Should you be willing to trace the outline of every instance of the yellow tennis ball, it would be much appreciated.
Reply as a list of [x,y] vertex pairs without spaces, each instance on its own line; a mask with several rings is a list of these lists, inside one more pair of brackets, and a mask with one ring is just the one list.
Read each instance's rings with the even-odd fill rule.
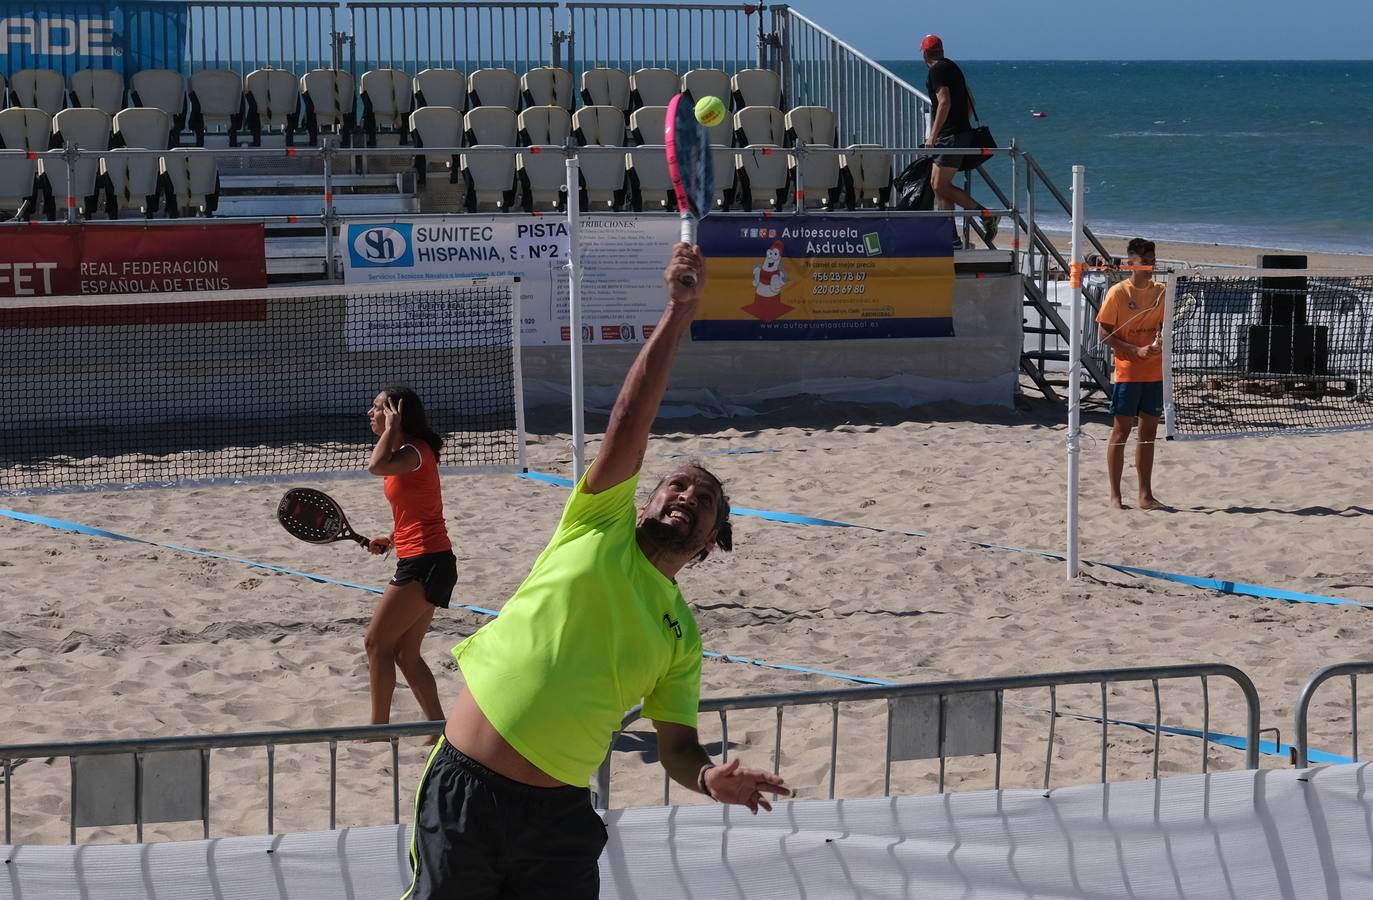
[[713,127],[721,123],[726,115],[726,107],[719,97],[707,96],[702,98],[695,104],[694,111],[698,122],[708,128]]

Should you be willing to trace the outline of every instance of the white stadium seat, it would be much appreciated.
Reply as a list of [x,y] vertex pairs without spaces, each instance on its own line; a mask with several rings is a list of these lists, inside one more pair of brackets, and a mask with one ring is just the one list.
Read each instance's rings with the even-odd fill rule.
[[565,155],[560,152],[565,146],[571,134],[571,115],[564,107],[548,105],[528,108],[518,116],[519,142],[523,147],[517,159],[517,176],[521,187],[522,207],[527,212],[538,210],[560,210],[565,208],[565,184],[566,178]]
[[413,85],[414,101],[415,108],[431,105],[451,107],[461,111],[467,109],[467,79],[463,73],[454,69],[430,68],[419,72],[415,77]]
[[134,74],[130,83],[131,102],[134,107],[148,107],[161,109],[173,117],[174,130],[181,131],[185,126],[186,90],[185,78],[179,72],[159,69],[145,69]]
[[[82,150],[104,151],[109,149],[112,135],[112,116],[97,108],[71,108],[61,111],[52,119],[51,128],[55,143],[59,145],[74,144]],[[65,210],[68,193],[68,168],[64,160],[44,160],[38,162],[38,172],[43,199],[45,217],[53,221],[59,217],[58,209]],[[72,168],[71,194],[79,214],[88,217],[96,209],[100,160],[92,156],[81,156]]]
[[244,94],[247,104],[247,130],[252,137],[254,146],[260,146],[263,133],[280,128],[288,147],[292,144],[298,121],[299,91],[298,81],[291,71],[264,67],[249,73],[244,80]]
[[[582,202],[582,207],[588,210],[595,206],[617,211],[624,205],[627,181],[624,153],[589,152],[579,154]],[[594,147],[598,146],[623,147],[625,138],[625,125],[623,111],[611,106],[588,106],[580,109],[573,116],[574,137],[579,145]]]
[[[106,209],[111,218],[117,218],[121,209],[138,210],[150,219],[157,208],[159,193],[160,159],[153,156],[120,154],[106,157],[101,161],[101,173],[106,177],[107,199]],[[166,151],[171,127],[171,117],[160,109],[132,108],[119,112],[114,118],[114,139],[111,146],[119,148]]]
[[191,75],[189,97],[191,108],[189,126],[195,134],[195,141],[198,146],[204,146],[207,131],[213,130],[227,133],[230,146],[237,146],[237,132],[242,128],[244,100],[243,79],[237,72],[225,69],[203,69]]
[[[841,176],[839,155],[832,153],[805,154],[804,160],[794,154],[790,159],[791,177],[794,185],[799,171],[803,202],[806,207],[823,207],[831,210],[837,205],[840,194]],[[819,106],[793,107],[785,116],[787,143],[794,146],[798,142],[807,146],[833,148],[837,134],[835,114],[827,108]]]
[[880,145],[866,144],[850,145],[848,152],[840,157],[842,176],[847,192],[847,201],[849,208],[875,208],[886,209],[890,201],[892,180],[893,154],[880,150]]
[[521,79],[521,89],[526,105],[530,107],[552,105],[571,110],[573,100],[572,79],[571,73],[567,69],[552,67],[537,67],[529,70]]
[[[0,112],[0,147],[11,150],[42,151],[48,149],[51,139],[51,116],[41,109],[13,106]],[[36,162],[28,158],[0,158],[0,210],[15,212],[25,218],[31,213],[36,193]]]
[[631,90],[631,108],[637,108],[643,106],[666,106],[679,91],[680,85],[680,77],[674,70],[662,68],[642,68],[633,73],[630,78]]
[[520,79],[513,70],[502,68],[487,68],[473,71],[467,80],[470,107],[474,109],[478,107],[506,107],[514,111],[520,107]]
[[[664,151],[660,148],[632,149],[626,154],[626,165],[630,185],[632,205],[635,211],[659,211],[676,208],[673,189]],[[664,140],[664,127],[667,111],[666,106],[645,106],[635,111],[629,120],[633,145],[661,145]]]
[[347,143],[351,135],[355,118],[355,84],[352,74],[343,70],[327,69],[316,69],[308,72],[300,78],[300,92],[305,112],[304,125],[309,136],[310,146],[318,145],[320,132],[327,128],[339,135],[342,143]]
[[[467,191],[466,208],[469,213],[484,210],[510,211],[513,206],[516,192],[515,153],[513,149],[508,153],[461,154],[460,165]],[[517,119],[514,110],[508,106],[482,106],[470,110],[465,117],[466,147],[501,147],[514,148],[517,144]]]
[[742,109],[734,115],[734,121],[739,148],[735,154],[735,166],[739,183],[736,192],[744,210],[751,211],[756,205],[766,209],[777,209],[785,205],[787,188],[789,180],[788,157],[781,149],[785,138],[785,120],[779,109],[769,106],[750,106]]
[[83,69],[72,74],[69,82],[72,107],[95,108],[113,116],[125,107],[125,83],[122,74],[116,71],[107,69]]
[[581,97],[585,105],[612,106],[624,112],[628,111],[630,104],[630,76],[620,69],[608,68],[595,68],[583,72],[581,80]]
[[48,69],[25,69],[13,73],[9,80],[10,106],[41,110],[51,116],[65,107],[66,103],[65,83],[61,74]]
[[408,122],[414,98],[413,80],[407,72],[397,69],[380,69],[365,72],[360,79],[360,91],[363,107],[363,127],[368,147],[377,147],[377,137],[382,128],[398,135],[401,144],[407,143]]
[[691,70],[681,77],[681,90],[693,103],[703,97],[712,96],[719,98],[728,106],[731,99],[731,82],[727,73],[719,69],[708,68]]
[[780,108],[782,104],[781,78],[776,72],[766,69],[745,69],[736,73],[732,80],[732,90],[737,110],[750,106],[771,106]]
[[[464,116],[455,106],[425,105],[414,110],[409,116],[409,128],[416,147],[461,147],[464,140]],[[459,171],[455,154],[416,154],[415,161],[418,182],[422,185],[427,181],[427,173],[430,166],[437,166],[447,170],[450,183],[456,183]]]
[[217,163],[214,156],[203,152],[180,150],[172,150],[160,158],[160,173],[163,192],[163,206],[169,216],[174,218],[184,214],[197,214],[212,215],[218,203],[219,183]]

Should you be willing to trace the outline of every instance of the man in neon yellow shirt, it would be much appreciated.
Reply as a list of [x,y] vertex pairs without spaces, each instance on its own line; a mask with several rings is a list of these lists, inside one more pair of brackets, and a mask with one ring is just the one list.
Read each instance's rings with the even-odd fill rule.
[[610,418],[601,452],[571,495],[555,534],[499,617],[453,649],[466,682],[420,780],[411,850],[412,884],[401,900],[544,898],[591,900],[599,895],[598,858],[606,841],[606,829],[590,804],[588,785],[626,711],[642,700],[644,715],[655,722],[661,763],[674,781],[718,801],[771,811],[764,793],[789,794],[780,776],[730,763],[716,767],[701,746],[696,729],[702,650],[697,624],[674,579],[687,562],[705,558],[713,547],[730,550],[732,542],[728,502],[718,478],[699,466],[686,466],[663,479],[642,509],[633,505],[640,467],[679,343],[690,328],[705,281],[704,261],[695,247],[678,244],[665,270],[669,304],[628,374]]

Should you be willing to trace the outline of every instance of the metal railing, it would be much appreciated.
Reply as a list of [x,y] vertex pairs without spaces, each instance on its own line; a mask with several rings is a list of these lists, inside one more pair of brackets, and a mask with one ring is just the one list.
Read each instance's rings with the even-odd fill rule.
[[[835,112],[841,145],[869,143],[892,147],[919,147],[924,143],[931,106],[929,99],[897,76],[811,20],[790,8],[780,12],[781,68],[784,95],[791,106],[819,105]],[[898,156],[898,171],[910,162],[911,156]]]
[[346,5],[351,17],[352,69],[357,76],[370,69],[397,68],[413,75],[426,68],[451,68],[468,74],[479,68],[510,68],[521,74],[531,68],[554,65],[557,2],[501,2],[494,0],[347,0]]
[[188,76],[202,69],[231,69],[243,75],[260,68],[282,68],[301,74],[310,69],[340,65],[335,50],[340,7],[336,0],[191,0],[187,5],[186,56],[183,72]]
[[1299,769],[1308,767],[1310,750],[1308,730],[1311,703],[1318,688],[1327,681],[1340,677],[1347,677],[1349,681],[1350,697],[1349,707],[1350,715],[1351,745],[1350,756],[1355,762],[1359,760],[1359,738],[1357,681],[1359,675],[1373,674],[1373,661],[1337,663],[1316,672],[1301,690],[1294,715],[1294,727],[1296,750],[1296,765]]
[[[78,811],[86,797],[128,794],[133,816],[127,821],[108,822],[104,824],[134,824],[138,842],[142,842],[145,823],[201,820],[203,837],[209,839],[212,804],[208,786],[211,752],[239,748],[260,748],[265,751],[266,769],[265,800],[266,834],[274,834],[276,751],[281,746],[328,743],[329,753],[329,831],[337,826],[338,743],[352,741],[385,741],[390,743],[392,824],[400,823],[399,738],[441,735],[443,721],[413,723],[156,738],[10,745],[0,747],[0,769],[4,782],[4,843],[12,845],[12,791],[16,762],[54,758],[68,758],[71,770],[69,820],[69,840],[75,845],[78,825]],[[202,786],[198,804],[191,798],[196,815],[147,818],[144,811],[150,800],[157,801],[156,788],[145,790],[144,772],[152,754],[178,754],[176,766],[184,769],[189,764],[191,776]],[[124,756],[131,782],[100,772],[82,782],[78,760]],[[196,765],[188,754],[198,754],[200,766]]]
[[771,6],[772,29],[765,28],[760,42],[758,19],[746,12],[741,4],[722,5],[701,3],[626,3],[568,2],[570,67],[576,80],[587,69],[604,66],[632,70],[659,67],[676,69],[680,74],[694,68],[719,68],[731,74],[744,67],[775,68],[770,50],[776,45],[768,39],[786,14],[786,6]]
[[[946,759],[952,756],[995,754],[994,788],[1001,788],[1002,718],[1006,692],[1040,688],[1049,690],[1049,707],[1020,707],[1048,717],[1047,747],[1043,773],[1043,788],[1050,788],[1056,722],[1061,716],[1100,722],[1100,782],[1107,782],[1109,729],[1112,724],[1142,724],[1153,733],[1153,778],[1159,777],[1160,739],[1163,729],[1160,681],[1199,678],[1202,698],[1202,744],[1200,772],[1208,772],[1212,730],[1208,678],[1231,679],[1242,692],[1246,704],[1245,769],[1258,768],[1261,706],[1253,681],[1241,670],[1224,664],[1187,665],[1096,670],[887,686],[877,686],[702,700],[699,707],[700,714],[718,713],[721,730],[722,759],[727,762],[730,750],[728,712],[772,708],[776,713],[772,771],[779,771],[782,748],[783,709],[825,705],[832,707],[828,796],[834,798],[837,773],[840,705],[885,699],[888,703],[884,766],[884,796],[890,796],[892,761],[902,759],[938,759],[938,791],[944,793]],[[1153,723],[1119,723],[1110,717],[1107,686],[1130,682],[1151,682],[1155,709]],[[1066,685],[1100,685],[1100,716],[1059,710],[1057,689]],[[612,749],[597,773],[594,794],[598,809],[610,807]],[[921,742],[912,731],[919,724],[935,730],[934,740]],[[622,731],[642,716],[638,707],[625,716]],[[670,782],[664,772],[663,805],[669,802]],[[960,704],[954,714],[955,701],[961,697],[974,702]],[[922,706],[918,701],[934,699],[933,706]],[[977,697],[989,702],[977,706]]]
[[[828,797],[837,795],[839,705],[878,700],[887,701],[884,795],[890,795],[892,761],[906,759],[939,759],[939,792],[945,789],[945,762],[948,757],[995,754],[995,788],[1001,788],[1002,712],[1007,705],[1047,716],[1048,730],[1043,785],[1050,787],[1056,721],[1062,717],[1101,723],[1099,780],[1107,782],[1109,727],[1124,724],[1111,718],[1107,687],[1130,682],[1151,682],[1154,700],[1153,735],[1153,776],[1158,777],[1160,735],[1163,730],[1160,682],[1199,678],[1202,698],[1202,773],[1208,770],[1211,713],[1208,678],[1225,678],[1237,684],[1245,700],[1245,767],[1258,768],[1260,702],[1252,681],[1237,668],[1220,664],[1188,665],[1097,670],[766,695],[707,699],[700,702],[699,713],[719,715],[723,761],[730,757],[729,712],[775,709],[774,772],[780,768],[784,709],[827,705],[832,708]],[[213,805],[208,774],[213,752],[243,748],[262,748],[266,763],[264,798],[266,832],[274,834],[276,801],[276,749],[287,745],[328,744],[329,830],[337,826],[338,772],[337,746],[341,742],[381,739],[390,743],[391,821],[400,823],[399,738],[439,735],[443,722],[412,723],[138,739],[40,743],[0,746],[0,770],[4,783],[4,840],[13,844],[12,815],[16,762],[65,757],[70,767],[69,841],[76,843],[79,816],[95,801],[108,805],[110,796],[126,798],[126,816],[90,824],[135,825],[139,843],[146,823],[201,820],[203,837],[210,838]],[[1056,690],[1069,685],[1100,685],[1100,716],[1060,709]],[[199,795],[170,806],[184,811],[149,815],[145,810],[170,807],[163,793],[173,784],[196,784]],[[1049,704],[1045,709],[1006,702],[1005,692],[1048,688]],[[610,754],[597,774],[597,807],[606,808],[610,798]],[[640,718],[638,709],[625,716],[623,728]],[[155,767],[157,779],[143,777]]]

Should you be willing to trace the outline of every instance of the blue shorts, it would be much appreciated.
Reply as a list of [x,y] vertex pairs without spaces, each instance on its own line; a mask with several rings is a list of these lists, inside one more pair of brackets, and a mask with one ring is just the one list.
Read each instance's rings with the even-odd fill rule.
[[1145,415],[1157,418],[1162,416],[1163,408],[1163,381],[1149,382],[1116,382],[1114,386],[1110,411],[1113,416],[1129,417],[1133,418],[1141,415]]

